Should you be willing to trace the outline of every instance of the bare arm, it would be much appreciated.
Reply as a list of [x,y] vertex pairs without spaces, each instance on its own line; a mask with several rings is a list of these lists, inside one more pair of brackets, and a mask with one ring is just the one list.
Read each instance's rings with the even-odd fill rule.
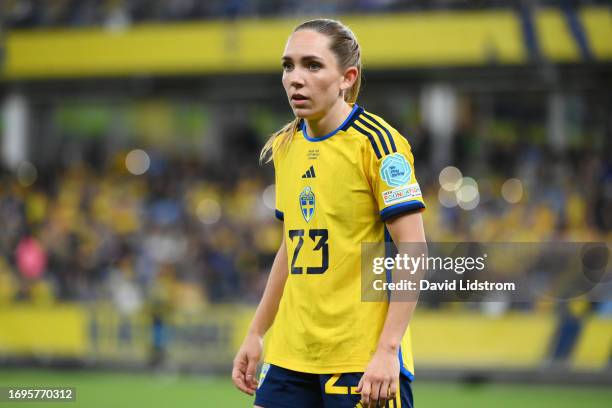
[[263,352],[263,339],[265,334],[271,326],[275,318],[283,292],[288,273],[286,244],[283,238],[274,260],[264,292],[251,323],[247,334],[234,360],[232,375],[233,382],[240,390],[250,395],[254,393],[257,387],[257,381],[255,377],[256,368]]
[[[416,306],[417,300],[410,302],[390,302],[384,326],[379,339],[378,348],[388,350],[397,354],[400,344]],[[398,217],[390,221],[387,225],[389,232],[395,243],[421,242],[425,242],[425,237],[421,213],[413,213],[407,215]],[[399,253],[402,254],[401,247]]]
[[288,274],[288,264],[286,247],[284,237],[275,257],[265,289],[249,329],[249,334],[253,334],[258,336],[263,337],[272,324],[275,318]]
[[[401,342],[416,306],[416,300],[403,302],[399,301],[390,301],[382,332],[381,332],[377,348],[359,384],[357,391],[361,393],[363,405],[367,407],[374,406],[380,402],[383,407],[387,399],[395,398],[399,385],[399,363],[398,354]],[[421,213],[412,213],[396,217],[387,223],[388,230],[395,243],[425,242],[425,237]],[[399,247],[399,254],[403,256],[403,251]]]

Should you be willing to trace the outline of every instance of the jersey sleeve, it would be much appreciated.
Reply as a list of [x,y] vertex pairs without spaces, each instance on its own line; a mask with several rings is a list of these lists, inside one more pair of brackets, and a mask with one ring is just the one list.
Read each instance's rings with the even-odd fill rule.
[[392,139],[392,147],[388,153],[383,155],[369,149],[366,160],[366,172],[370,181],[373,193],[376,199],[380,215],[383,221],[404,213],[410,213],[424,210],[425,206],[420,187],[417,181],[414,169],[414,159],[408,141],[393,128],[388,134]]

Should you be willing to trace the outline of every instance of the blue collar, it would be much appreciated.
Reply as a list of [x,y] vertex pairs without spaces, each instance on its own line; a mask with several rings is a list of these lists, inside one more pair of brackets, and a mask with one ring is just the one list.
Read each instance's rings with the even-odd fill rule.
[[317,142],[325,140],[331,137],[341,130],[345,130],[348,126],[347,125],[354,119],[355,113],[360,107],[355,103],[351,111],[347,117],[341,125],[337,128],[331,132],[321,137],[312,137],[308,136],[305,122],[303,119],[301,125],[301,129],[303,133],[305,139],[312,142]]

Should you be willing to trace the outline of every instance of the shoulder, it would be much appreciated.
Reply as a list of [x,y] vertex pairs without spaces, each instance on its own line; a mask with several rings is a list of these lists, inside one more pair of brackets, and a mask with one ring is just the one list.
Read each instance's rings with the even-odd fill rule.
[[275,163],[283,158],[286,154],[289,146],[296,136],[296,135],[300,133],[302,124],[302,120],[301,119],[294,124],[294,122],[290,122],[277,132],[273,139],[271,143],[272,156]]
[[350,130],[358,137],[363,138],[363,142],[371,149],[378,159],[397,152],[398,148],[402,149],[408,146],[408,141],[392,126],[380,116],[366,110],[360,107],[356,113],[350,125]]

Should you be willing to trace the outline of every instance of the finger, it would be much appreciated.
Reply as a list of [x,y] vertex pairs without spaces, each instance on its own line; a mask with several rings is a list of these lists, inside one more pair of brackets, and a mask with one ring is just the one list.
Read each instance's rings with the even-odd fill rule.
[[246,370],[246,383],[252,388],[256,388],[257,386],[257,381],[255,377],[256,370],[258,362],[256,358],[250,358],[249,357],[248,362]]
[[396,398],[398,389],[399,389],[399,378],[397,377],[395,378],[394,378],[390,385],[389,392],[389,398],[390,400],[394,400]]
[[237,374],[241,374],[243,377],[246,370],[246,361],[243,360],[245,356],[237,355],[234,360],[233,362],[232,373],[232,378],[234,378]]
[[235,364],[232,373],[232,378],[233,382],[238,389],[250,395],[252,395],[252,391],[250,389],[244,381],[244,374],[242,370],[236,365]]
[[386,403],[389,398],[389,391],[390,383],[387,381],[383,381],[380,386],[379,391],[379,395],[378,402],[379,406],[384,407]]
[[372,383],[371,388],[371,392],[370,396],[371,404],[373,407],[377,407],[378,399],[379,401],[381,383],[377,381],[373,382]]
[[372,383],[372,387],[370,390],[370,406],[373,408],[378,408],[378,402],[380,386],[380,383],[374,382]]
[[364,376],[362,375],[358,384],[356,390],[357,393],[361,393],[361,391],[363,384]]
[[361,401],[364,406],[368,408],[369,408],[370,404],[370,397],[371,385],[368,379],[366,378],[365,380],[362,376],[362,381],[360,393],[361,395]]

